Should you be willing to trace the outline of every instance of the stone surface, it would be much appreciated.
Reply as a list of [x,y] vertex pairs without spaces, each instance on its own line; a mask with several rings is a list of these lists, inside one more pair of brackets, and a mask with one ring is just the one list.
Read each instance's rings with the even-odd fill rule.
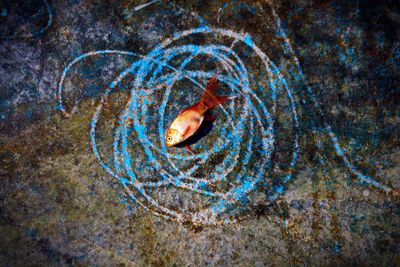
[[[2,266],[82,265],[111,266],[159,265],[266,266],[315,265],[330,266],[396,266],[399,262],[400,223],[399,182],[400,165],[399,134],[400,10],[396,1],[333,1],[329,3],[322,1],[156,1],[146,6],[144,1],[47,1],[32,0],[22,3],[2,1],[0,9],[0,235],[0,262]],[[89,51],[112,49],[135,52],[144,55],[162,41],[180,31],[194,28],[199,26],[219,27],[250,34],[253,42],[279,67],[293,89],[300,120],[300,146],[299,161],[295,168],[289,169],[293,177],[275,200],[268,201],[269,190],[287,170],[293,139],[289,100],[280,91],[276,113],[276,137],[271,166],[266,167],[265,184],[261,183],[254,194],[246,200],[239,222],[221,226],[201,226],[168,221],[147,212],[125,194],[121,184],[101,167],[92,152],[89,135],[90,122],[104,90],[133,60],[128,56],[102,55],[79,62],[66,77],[63,96],[67,110],[74,111],[68,119],[60,111],[57,100],[57,88],[63,69],[71,60]],[[97,137],[100,145],[111,144],[117,117],[127,101],[133,80],[127,79],[110,96]],[[331,126],[346,154],[361,171],[391,189],[390,194],[359,181],[348,169],[335,151],[329,137],[320,127],[324,119]],[[200,206],[208,202],[190,192],[179,192],[168,189],[153,194],[175,208]],[[182,89],[177,91],[169,103],[165,120],[170,122],[184,106],[195,102],[201,93]],[[224,146],[226,142],[220,136],[226,117],[218,110],[219,116],[211,132],[194,145],[198,152],[213,146]],[[250,76],[262,80],[266,72],[253,55],[239,44],[235,49],[249,66]],[[271,6],[281,20],[304,75],[292,69],[296,62],[277,26]],[[151,180],[158,172],[148,167],[145,155],[134,147],[135,156],[141,163],[136,166]],[[323,117],[303,94],[306,84],[312,88],[321,106]],[[206,176],[217,168],[225,168],[217,158],[200,167],[200,175]],[[157,137],[158,114],[149,113],[149,126]],[[101,153],[112,156],[112,150],[105,145]],[[199,61],[197,69],[206,70],[208,65]],[[199,37],[192,43],[213,41]],[[173,148],[175,153],[188,153],[181,148]],[[151,99],[163,98],[155,93]],[[220,89],[231,93],[227,87]]]

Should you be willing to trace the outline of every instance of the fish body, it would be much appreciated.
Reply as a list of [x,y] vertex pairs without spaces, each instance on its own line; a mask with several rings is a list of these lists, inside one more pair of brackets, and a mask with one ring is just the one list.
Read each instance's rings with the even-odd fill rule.
[[[221,96],[216,96],[215,93],[217,86],[217,81],[218,73],[216,73],[209,81],[199,102],[193,105],[182,110],[179,114],[174,120],[169,127],[166,132],[165,139],[167,147],[173,146],[183,142],[195,134],[200,127],[203,121],[208,118],[205,114],[206,112],[223,103],[235,97]],[[190,147],[186,147],[191,151]]]

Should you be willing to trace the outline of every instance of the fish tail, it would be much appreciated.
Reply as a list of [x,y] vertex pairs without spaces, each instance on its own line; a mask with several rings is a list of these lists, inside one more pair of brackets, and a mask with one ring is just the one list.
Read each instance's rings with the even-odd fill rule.
[[209,81],[205,89],[200,101],[207,109],[212,109],[219,105],[224,103],[236,97],[222,96],[216,96],[215,93],[217,88],[219,71],[218,73],[218,70]]

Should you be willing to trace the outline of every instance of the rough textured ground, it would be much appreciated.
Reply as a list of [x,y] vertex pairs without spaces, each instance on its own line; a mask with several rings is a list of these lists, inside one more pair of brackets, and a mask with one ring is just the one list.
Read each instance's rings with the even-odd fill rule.
[[[258,1],[160,1],[135,11],[143,1],[94,1],[76,0],[47,2],[32,0],[22,3],[2,1],[0,10],[0,266],[62,266],[66,265],[123,266],[139,265],[176,266],[208,265],[215,266],[285,266],[302,265],[343,266],[400,266],[400,205],[398,196],[400,165],[399,133],[400,117],[400,41],[400,10],[396,1]],[[103,49],[116,49],[144,54],[161,41],[179,31],[205,24],[250,33],[254,41],[281,69],[288,69],[294,59],[283,52],[282,38],[273,34],[276,25],[271,12],[272,5],[282,21],[306,78],[306,84],[313,88],[327,121],[331,126],[345,152],[360,170],[393,190],[389,193],[358,182],[335,153],[327,135],[316,130],[320,117],[296,94],[301,124],[300,157],[293,179],[274,202],[259,198],[268,191],[263,191],[248,202],[241,221],[232,225],[209,227],[194,227],[164,220],[149,213],[127,198],[118,182],[104,171],[95,159],[89,141],[90,121],[103,86],[129,65],[129,57],[101,57],[83,62],[67,77],[65,85],[66,106],[77,111],[68,119],[57,108],[57,85],[64,67],[71,60],[85,52]],[[288,132],[277,137],[273,162],[285,162],[291,139],[289,120],[285,113],[288,105],[282,96],[277,113],[277,129]],[[117,101],[105,107],[106,118],[117,116],[127,92],[122,90],[112,95]],[[116,126],[112,121],[101,126],[104,132]],[[268,171],[279,173],[280,164],[274,163]],[[220,133],[217,126],[207,138],[212,139]],[[196,97],[182,93],[182,98],[192,102]],[[105,143],[112,137],[103,134],[101,141]],[[202,172],[216,167],[209,163]],[[182,106],[177,101],[174,113]],[[52,15],[49,23],[49,7]],[[261,74],[253,69],[255,76]]]

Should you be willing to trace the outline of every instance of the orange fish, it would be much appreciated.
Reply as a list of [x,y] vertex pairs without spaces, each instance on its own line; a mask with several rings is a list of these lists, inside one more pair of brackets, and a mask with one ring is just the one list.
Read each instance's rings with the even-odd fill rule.
[[[167,147],[170,147],[178,144],[186,140],[190,137],[194,135],[199,128],[205,118],[206,119],[212,120],[216,117],[204,115],[206,112],[227,101],[236,98],[236,96],[232,97],[226,96],[216,96],[215,92],[217,88],[218,79],[217,81],[218,73],[217,71],[209,81],[199,102],[193,105],[182,110],[179,114],[171,124],[166,132],[165,139]],[[189,151],[193,153],[189,145],[186,145],[186,147]]]

